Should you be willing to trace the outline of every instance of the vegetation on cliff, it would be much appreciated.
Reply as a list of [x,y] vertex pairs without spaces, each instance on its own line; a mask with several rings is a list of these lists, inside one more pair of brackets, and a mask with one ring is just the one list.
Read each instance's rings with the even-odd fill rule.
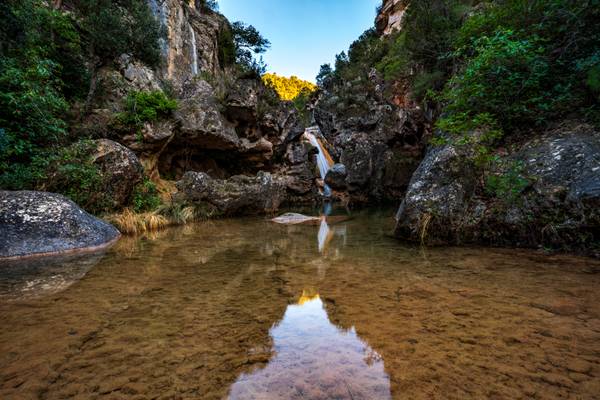
[[74,137],[69,132],[69,121],[75,116],[68,114],[73,103],[85,103],[94,88],[94,72],[98,66],[109,63],[122,53],[128,53],[151,65],[158,64],[160,30],[144,0],[107,1],[103,0],[85,0],[70,2],[70,12],[49,7],[40,0],[9,1],[0,4],[0,188],[16,190],[29,189],[51,190],[65,194],[91,211],[99,211],[103,207],[90,198],[98,188],[99,172],[91,162],[90,145],[81,137]]
[[565,118],[582,120],[600,125],[600,31],[596,28],[600,15],[600,4],[594,0],[544,0],[522,1],[423,0],[411,2],[404,16],[402,29],[382,38],[374,28],[367,31],[344,52],[337,55],[335,66],[323,65],[317,79],[318,84],[337,98],[349,115],[369,112],[362,108],[361,96],[383,96],[387,101],[424,110],[432,125],[449,134],[435,137],[432,144],[454,143],[475,146],[474,159],[465,160],[479,169],[488,188],[483,194],[504,197],[508,192],[521,188],[526,177],[521,176],[516,165],[509,169],[517,172],[498,178],[493,172],[501,157],[503,147]]
[[[138,185],[125,203],[117,204],[105,198],[109,195],[101,191],[104,172],[96,160],[95,139],[106,138],[109,134],[134,135],[143,147],[143,127],[154,122],[171,118],[178,105],[172,82],[167,82],[159,71],[164,59],[161,54],[161,40],[166,38],[164,28],[144,0],[70,0],[51,2],[40,0],[8,0],[0,4],[0,189],[17,190],[46,190],[65,194],[88,211],[98,214],[110,212],[121,207],[130,207],[137,212],[156,209],[160,204],[156,187],[147,178]],[[227,76],[259,79],[264,70],[264,64],[258,56],[269,48],[269,42],[254,27],[238,22],[230,24],[216,13],[218,6],[215,0],[203,0],[194,5],[199,12],[211,14],[222,27],[217,39],[219,64],[224,75],[214,78],[222,81]],[[137,87],[124,78],[106,83],[106,76],[121,75],[125,57],[138,70],[149,66],[157,76],[153,85]],[[98,107],[110,117],[100,120],[98,129],[81,128]],[[98,99],[118,95],[108,107],[97,105]]]
[[262,76],[263,83],[275,89],[282,100],[293,100],[299,95],[304,92],[313,92],[317,89],[316,85],[310,82],[302,80],[295,76],[287,77],[280,76],[275,73],[267,73]]
[[[443,127],[465,132],[478,128],[499,127],[506,135],[525,130],[532,125],[541,125],[574,113],[597,124],[600,117],[600,34],[595,23],[600,16],[600,8],[596,0],[540,0],[532,1],[509,0],[498,2],[459,0],[426,0],[411,3],[407,10],[402,30],[382,39],[373,29],[366,32],[344,53],[337,55],[335,69],[325,64],[317,78],[320,85],[341,92],[345,84],[354,85],[361,90],[368,90],[370,71],[378,71],[391,96],[398,82],[407,84],[413,101],[444,114]],[[485,119],[485,126],[478,124]]]

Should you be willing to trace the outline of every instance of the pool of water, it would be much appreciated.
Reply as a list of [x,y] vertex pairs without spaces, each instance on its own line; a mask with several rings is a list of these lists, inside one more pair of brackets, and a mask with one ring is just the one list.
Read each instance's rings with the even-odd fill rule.
[[549,256],[533,251],[468,248],[423,248],[404,246],[389,235],[393,226],[392,211],[356,213],[351,220],[331,220],[332,224],[278,225],[260,217],[199,223],[138,238],[124,238],[105,254],[0,265],[0,398],[5,399],[354,399],[502,399],[592,399],[600,397],[600,261],[563,255]]

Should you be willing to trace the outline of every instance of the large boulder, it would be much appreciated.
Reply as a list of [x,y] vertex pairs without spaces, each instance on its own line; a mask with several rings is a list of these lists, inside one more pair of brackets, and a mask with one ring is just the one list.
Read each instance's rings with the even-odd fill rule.
[[346,168],[344,164],[337,163],[333,165],[327,173],[325,177],[325,183],[335,190],[344,190],[346,187],[346,182],[347,172]]
[[415,173],[397,214],[396,235],[401,238],[433,244],[444,243],[480,243],[496,245],[513,245],[526,247],[547,246],[565,249],[582,249],[593,252],[599,250],[600,212],[600,132],[585,124],[566,123],[513,147],[484,179],[470,161],[474,156],[468,146],[447,145],[432,147]]
[[214,179],[205,173],[188,171],[176,185],[179,191],[177,195],[178,199],[193,203],[208,203],[215,207],[222,215],[258,214],[275,212],[285,200],[285,184],[283,180],[266,172],[260,172],[255,176],[234,176],[228,179]]
[[136,185],[142,181],[143,177],[143,169],[142,165],[133,151],[122,145],[113,141],[105,139],[95,140],[95,150],[92,160],[100,168],[102,179],[102,190],[106,197],[112,203],[107,205],[112,209],[117,209],[127,204],[130,199]]
[[92,250],[104,247],[116,240],[120,235],[119,231],[111,225],[89,214],[81,209],[74,203],[62,195],[44,192],[26,191],[0,191],[0,258],[15,258],[39,255],[70,252],[78,250]]

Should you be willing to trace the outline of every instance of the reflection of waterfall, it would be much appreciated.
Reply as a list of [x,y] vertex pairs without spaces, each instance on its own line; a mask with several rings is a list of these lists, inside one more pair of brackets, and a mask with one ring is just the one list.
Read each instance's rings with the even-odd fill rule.
[[281,321],[271,329],[270,334],[273,339],[274,356],[265,367],[248,374],[242,374],[232,386],[229,395],[229,399],[253,399],[334,398],[361,399],[391,399],[389,375],[385,372],[383,360],[380,355],[358,336],[354,328],[347,330],[341,329],[330,322],[321,298],[316,294],[304,292],[297,305],[289,305]]
[[331,238],[329,225],[327,223],[325,218],[322,218],[318,234],[318,248],[319,252],[323,252],[327,243]]
[[193,28],[190,23],[189,27],[191,38],[191,45],[192,47],[191,52],[191,57],[192,75],[195,76],[198,74],[198,60],[197,47],[195,33]]
[[[317,162],[319,170],[321,177],[324,181],[327,173],[333,164],[331,157],[320,141],[316,135],[320,132],[318,127],[311,127],[306,129],[304,136],[308,139],[310,143],[318,149]],[[324,184],[324,192],[325,196],[329,196],[331,194],[331,190],[328,185]]]

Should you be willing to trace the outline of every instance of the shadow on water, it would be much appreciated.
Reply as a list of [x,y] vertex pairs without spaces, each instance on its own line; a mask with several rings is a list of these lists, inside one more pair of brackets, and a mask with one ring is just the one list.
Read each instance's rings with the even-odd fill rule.
[[[416,249],[402,245],[388,236],[393,225],[392,212],[357,213],[350,220],[314,225],[278,225],[261,218],[215,221],[168,230],[149,237],[125,238],[99,259],[84,257],[88,264],[69,260],[60,267],[78,272],[62,290],[24,296],[19,273],[4,274],[2,291],[11,295],[0,299],[0,398],[135,398],[210,399],[237,398],[275,399],[484,398],[595,398],[600,391],[600,273],[600,262],[571,256],[547,256],[529,251],[462,248]],[[22,276],[37,276],[45,267],[33,264]]]

